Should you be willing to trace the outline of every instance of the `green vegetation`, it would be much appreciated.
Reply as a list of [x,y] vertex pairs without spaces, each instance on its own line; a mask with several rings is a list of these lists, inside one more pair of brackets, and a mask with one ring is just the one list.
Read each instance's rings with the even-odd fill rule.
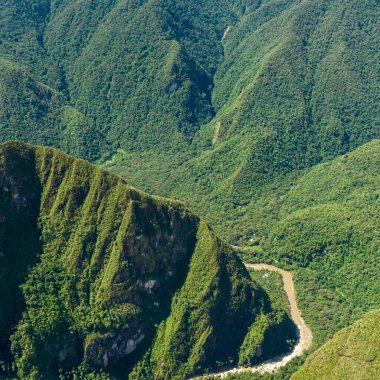
[[[16,139],[55,147],[97,163],[127,179],[128,183],[151,193],[178,199],[207,221],[227,241],[246,246],[245,257],[268,261],[293,269],[301,308],[314,333],[315,348],[371,310],[379,308],[379,199],[380,77],[379,9],[377,0],[192,0],[2,0],[0,6],[0,141]],[[0,357],[8,371],[12,362],[23,377],[72,372],[74,376],[116,376],[134,367],[131,377],[182,376],[229,362],[248,363],[257,360],[256,347],[271,328],[286,326],[286,315],[253,284],[235,288],[247,275],[218,257],[233,256],[196,217],[176,203],[147,197],[109,174],[48,149],[19,148],[24,157],[10,166],[12,149],[2,149],[11,155],[1,158],[14,182],[5,181],[0,223],[8,222],[0,234],[0,261],[5,271],[0,274],[0,294],[9,301],[0,308]],[[245,319],[244,332],[234,333],[232,354],[214,349],[227,343],[219,322],[212,318],[223,304],[232,320],[239,320],[235,302],[256,320]],[[136,331],[147,328],[140,346],[125,360],[109,350],[114,341],[139,340],[139,334],[129,336],[122,328],[128,324]],[[178,277],[163,280],[160,267],[154,267],[168,252],[187,253],[176,265]],[[136,292],[138,284],[164,280],[165,286],[159,295]],[[192,254],[200,264],[207,255],[213,264],[206,279],[190,259]],[[152,257],[160,230],[172,231],[160,240],[162,257]],[[147,252],[146,262],[138,255],[130,257],[130,246],[123,243],[135,236],[132,252]],[[252,308],[244,289],[262,294]],[[145,306],[158,296],[158,310]],[[150,268],[136,274],[132,269],[136,265]],[[223,282],[226,276],[234,280],[229,287]],[[279,376],[289,377],[290,370],[284,369]],[[120,284],[129,279],[127,292]],[[149,234],[143,245],[138,238]],[[178,238],[170,244],[169,234]],[[17,192],[5,191],[15,185]],[[3,256],[4,246],[11,252]]]
[[[273,336],[278,336],[283,333],[283,342],[284,346],[280,349],[284,352],[288,351],[288,348],[294,344],[292,335],[288,332],[292,330],[292,324],[288,306],[288,302],[287,297],[283,289],[283,283],[281,275],[277,273],[264,271],[250,270],[249,272],[252,279],[262,287],[267,293],[274,311],[269,314],[261,316],[251,327],[246,336],[239,352],[239,366],[246,366],[253,365],[263,360],[271,358],[275,355],[274,350],[278,349],[275,342],[268,342],[268,334],[272,332]],[[283,325],[287,326],[288,331],[281,332]],[[257,358],[257,350],[259,350],[260,356]],[[266,340],[267,343],[263,345]]]
[[254,235],[261,239],[266,238],[275,220],[278,203],[302,171],[321,161],[326,161],[379,137],[379,51],[378,8],[375,0],[356,1],[350,0],[274,0],[258,1],[224,0],[168,1],[158,0],[36,1],[4,0],[0,6],[0,55],[2,64],[18,68],[2,70],[0,81],[0,99],[4,103],[0,120],[1,141],[17,137],[30,142],[55,146],[77,156],[100,162],[126,178],[130,184],[150,192],[183,200],[229,240],[244,242]]
[[264,249],[271,257],[296,270],[296,286],[299,297],[299,304],[313,330],[316,343],[321,343],[332,337],[333,333],[360,318],[369,310],[380,307],[378,296],[380,289],[380,283],[377,275],[380,271],[379,260],[380,238],[378,230],[380,210],[378,205],[380,182],[378,169],[380,160],[380,141],[376,140],[359,148],[328,163],[318,165],[303,176],[298,181],[284,198],[279,212],[280,220],[272,230]]
[[98,155],[101,144],[98,133],[92,127],[90,119],[69,105],[62,94],[34,79],[24,68],[4,59],[0,58],[0,141],[18,139],[46,145],[62,147],[69,153],[90,159],[95,159]]
[[[315,349],[333,337],[336,332],[360,319],[368,312],[379,308],[380,304],[378,295],[380,291],[379,240],[378,228],[380,211],[378,205],[380,182],[379,168],[380,158],[380,140],[374,140],[350,153],[339,157],[327,163],[317,165],[304,174],[282,198],[277,213],[278,222],[274,224],[267,240],[259,247],[255,246],[244,249],[241,254],[248,260],[270,262],[292,270],[294,274],[298,303],[307,322],[312,329]],[[301,370],[296,379],[323,378],[320,374],[318,365],[326,361],[332,372],[325,372],[325,378],[377,378],[370,376],[371,372],[343,372],[343,365],[347,365],[347,371],[358,371],[349,366],[349,362],[339,363],[342,357],[330,350],[323,360],[316,354],[312,354],[314,372]],[[239,375],[231,378],[252,379],[288,379],[297,367],[295,364],[274,375]],[[379,329],[373,312],[371,325],[368,331],[361,327],[365,341],[369,342],[365,334]],[[356,355],[367,352],[361,348],[365,344],[352,342],[347,347],[357,348]],[[379,340],[375,336],[371,348],[379,351]],[[372,371],[370,363],[361,370]],[[336,347],[333,339],[326,347]]]
[[[149,196],[130,187],[121,179],[84,161],[66,155],[52,148],[37,147],[17,142],[0,145],[0,225],[0,262],[2,270],[0,274],[0,355],[2,376],[16,375],[22,379],[54,378],[95,379],[120,379],[129,376],[133,379],[179,379],[220,366],[236,363],[247,333],[265,335],[259,343],[264,352],[279,353],[289,349],[288,340],[294,338],[294,327],[286,316],[270,299],[265,291],[252,280],[232,249],[217,238],[209,227],[178,203]],[[254,344],[244,356],[250,360],[258,360]],[[257,327],[259,321],[264,319],[266,323]]]
[[379,14],[376,2],[371,0],[358,3],[352,0],[338,1],[284,1],[251,2],[222,41],[224,54],[213,78],[212,104],[216,115],[206,124],[201,126],[192,140],[190,160],[183,153],[179,166],[163,154],[157,155],[148,150],[116,156],[108,166],[135,184],[155,193],[163,194],[180,199],[205,218],[221,234],[233,242],[245,243],[252,237],[265,239],[276,220],[282,197],[292,187],[304,170],[322,161],[327,161],[379,137],[379,79],[380,45],[377,21]]
[[379,341],[380,343],[379,325],[380,311],[375,311],[370,313],[360,320],[351,326],[340,331],[327,343],[309,357],[299,371],[298,371],[290,378],[293,380],[321,380],[334,379],[338,380],[353,379],[357,379],[370,380],[379,378],[380,372]]
[[[187,149],[197,129],[215,114],[211,103],[212,78],[224,54],[220,41],[227,25],[236,21],[241,11],[234,0],[215,1],[194,1],[190,4],[180,1],[120,1],[108,0],[83,2],[74,0],[51,2],[7,0],[0,5],[2,24],[0,35],[0,56],[21,66],[33,77],[58,91],[66,102],[85,116],[94,133],[100,132],[100,149],[95,145],[93,153],[106,158],[118,148],[134,151],[167,151],[172,157]],[[61,147],[58,140],[63,132],[52,127],[57,123],[57,118],[52,120],[50,132],[57,141],[43,141]],[[39,131],[34,131],[26,140],[40,142],[35,138]],[[19,108],[14,107],[11,112],[24,114]],[[80,156],[88,157],[85,151],[79,151]],[[97,142],[95,136],[90,141]]]
[[282,277],[279,273],[263,270],[249,270],[249,273],[252,279],[262,287],[268,294],[271,300],[271,304],[276,308],[289,311],[288,304],[288,299],[286,294],[284,290],[284,285]]

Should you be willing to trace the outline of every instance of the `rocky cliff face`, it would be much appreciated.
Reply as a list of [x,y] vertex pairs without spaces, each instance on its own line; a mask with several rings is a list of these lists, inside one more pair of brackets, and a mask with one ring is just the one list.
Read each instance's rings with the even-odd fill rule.
[[8,143],[0,147],[0,249],[1,253],[0,296],[2,306],[0,317],[2,360],[16,366],[19,378],[39,378],[53,375],[78,373],[84,378],[90,374],[132,374],[136,378],[144,378],[147,370],[150,378],[181,378],[205,367],[236,358],[240,346],[248,329],[258,316],[272,310],[266,294],[250,280],[246,271],[231,249],[225,246],[204,223],[178,203],[149,196],[130,187],[121,179],[84,161],[75,159],[50,148],[35,147],[20,143]]

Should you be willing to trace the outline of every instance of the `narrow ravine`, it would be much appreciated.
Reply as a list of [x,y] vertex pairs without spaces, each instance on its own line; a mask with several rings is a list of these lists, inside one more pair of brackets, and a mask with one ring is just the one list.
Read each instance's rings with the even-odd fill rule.
[[281,274],[284,285],[284,290],[288,299],[291,317],[298,329],[298,334],[299,340],[290,353],[278,356],[262,363],[251,367],[237,367],[224,371],[208,374],[206,376],[217,376],[223,378],[230,374],[243,373],[243,372],[260,373],[275,372],[288,363],[295,357],[299,356],[311,346],[312,342],[312,333],[302,317],[297,305],[296,296],[292,274],[289,272],[271,265],[265,264],[253,264],[245,263],[246,269],[274,271]]

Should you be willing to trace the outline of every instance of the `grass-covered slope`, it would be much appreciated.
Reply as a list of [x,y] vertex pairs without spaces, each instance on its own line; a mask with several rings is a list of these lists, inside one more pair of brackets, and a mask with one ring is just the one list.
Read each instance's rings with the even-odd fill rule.
[[360,320],[351,326],[339,331],[333,338],[307,359],[305,363],[297,373],[292,376],[291,380],[323,380],[334,379],[338,380],[355,379],[372,380],[380,377],[380,336],[379,331],[380,311],[375,311],[370,313]]
[[380,283],[378,276],[380,269],[379,263],[380,239],[378,228],[380,215],[379,202],[380,174],[380,140],[375,140],[326,164],[318,165],[303,176],[298,181],[284,198],[279,213],[280,220],[272,230],[264,250],[280,262],[291,265],[298,270],[296,280],[297,289],[300,295],[300,304],[315,333],[315,341],[320,342],[324,341],[340,328],[344,327],[358,319],[367,311],[380,307],[379,299]]
[[[246,335],[258,319],[277,314],[265,292],[256,283],[251,281],[247,272],[232,250],[218,239],[209,227],[178,203],[149,196],[130,187],[121,179],[84,161],[73,158],[51,148],[37,147],[16,142],[0,146],[0,284],[0,349],[1,371],[6,376],[16,375],[22,379],[56,378],[60,375],[88,378],[126,378],[130,372],[133,379],[181,379],[196,372],[238,360],[238,353]],[[284,342],[292,337],[293,331],[285,314],[276,319],[275,333],[271,333],[271,323],[256,333],[266,337],[259,342],[263,353],[284,349]],[[251,345],[246,353],[251,360],[261,360],[256,354],[257,346]]]

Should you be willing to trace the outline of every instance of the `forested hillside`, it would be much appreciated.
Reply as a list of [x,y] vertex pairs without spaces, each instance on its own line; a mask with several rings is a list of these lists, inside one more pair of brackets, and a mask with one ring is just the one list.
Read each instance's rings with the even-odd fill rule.
[[220,231],[231,240],[244,242],[253,236],[265,237],[275,215],[278,201],[302,170],[351,150],[379,136],[380,129],[378,100],[380,96],[379,84],[379,8],[375,1],[356,2],[352,1],[269,1],[247,7],[236,23],[230,25],[222,42],[223,58],[214,74],[211,101],[215,116],[197,130],[190,148],[191,159],[181,158],[181,165],[166,162],[163,156],[152,156],[151,150],[138,153],[120,151],[109,164],[110,168],[142,185],[150,191],[163,193],[182,199],[207,218]]
[[[380,222],[379,198],[380,180],[380,140],[375,140],[328,162],[316,165],[295,181],[291,189],[283,194],[276,213],[277,221],[272,223],[268,237],[261,246],[253,246],[242,251],[245,258],[261,262],[270,262],[293,271],[299,307],[313,332],[314,349],[326,343],[323,348],[312,354],[300,371],[295,374],[293,379],[375,379],[378,373],[378,359],[375,353],[380,351],[380,338],[373,332],[379,329],[378,312],[372,312],[360,322],[355,323],[369,312],[380,308],[380,293],[379,266],[380,239],[378,226]],[[242,380],[254,379],[273,380],[290,378],[298,364],[294,364],[282,372],[269,376],[237,375],[230,378]]]
[[90,119],[74,108],[70,106],[63,95],[52,88],[47,86],[35,79],[22,67],[9,61],[0,58],[0,139],[4,141],[11,139],[16,139],[54,146],[59,146],[67,152],[79,156],[83,156],[94,159],[98,156],[100,147],[102,145],[99,134],[93,129]]
[[231,240],[245,240],[253,235],[266,236],[279,197],[299,171],[344,153],[380,136],[379,117],[379,8],[376,0],[358,2],[351,0],[279,0],[260,1],[214,0],[180,1],[92,0],[32,1],[6,0],[1,3],[0,52],[2,67],[0,98],[3,104],[1,122],[1,141],[16,137],[24,140],[56,146],[72,154],[104,163],[133,184],[150,192],[182,199]]
[[[230,249],[215,236],[209,225],[227,242],[244,246],[247,258],[273,263],[293,271],[300,307],[314,334],[315,348],[380,305],[379,259],[380,113],[380,9],[378,0],[1,0],[0,5],[0,143],[13,139],[58,148],[76,157],[87,159],[123,177],[128,186],[119,178],[49,148],[34,148],[17,142],[0,147],[1,210],[0,253],[0,294],[6,301],[0,311],[0,365],[7,374],[34,379],[62,375],[113,377],[127,369],[133,378],[186,376],[229,362],[256,362],[256,347],[245,352],[243,338],[256,316],[275,313],[273,329],[285,338],[286,315],[272,307],[264,291],[251,280]],[[180,200],[184,205],[149,197],[129,185],[154,194]],[[226,333],[219,317],[222,309],[236,330]],[[155,281],[166,283],[156,295]],[[162,262],[153,257],[151,252],[162,252]],[[123,328],[128,325],[135,333],[128,337]],[[128,280],[129,291],[118,286]],[[163,264],[167,277],[158,276]],[[124,257],[129,249],[139,254]],[[263,356],[274,353],[267,346]],[[156,314],[149,308],[158,303]]]
[[283,199],[283,203],[280,209],[280,220],[271,231],[264,250],[274,259],[297,268],[296,283],[301,305],[314,331],[315,341],[323,342],[339,329],[346,326],[361,317],[368,311],[380,307],[380,281],[378,277],[380,270],[379,258],[380,246],[380,237],[378,227],[380,220],[379,200],[380,178],[380,141],[376,140],[361,147],[328,163],[318,165],[302,177]]
[[[60,378],[93,379],[124,379],[130,374],[130,379],[180,379],[206,369],[237,362],[240,355],[254,362],[288,349],[288,340],[295,337],[295,329],[284,310],[272,304],[266,292],[250,278],[246,270],[231,248],[218,239],[207,225],[179,204],[172,201],[151,197],[130,187],[121,179],[84,161],[73,158],[53,149],[17,143],[0,145],[0,303],[0,377],[16,375],[22,379]],[[256,344],[244,345],[248,333],[256,337]],[[265,318],[265,328],[257,322]]]
[[[0,6],[3,26],[1,30],[1,52],[4,57],[23,66],[34,76],[61,93],[69,103],[91,120],[93,129],[101,131],[103,140],[110,144],[110,151],[105,148],[98,152],[99,156],[114,153],[118,147],[132,151],[169,151],[172,155],[187,148],[200,125],[208,121],[214,113],[211,101],[214,74],[222,58],[223,50],[220,41],[226,26],[236,21],[242,9],[232,1],[195,1],[190,4],[182,1],[117,1],[113,0],[91,1],[19,1],[9,0]],[[60,135],[60,131],[54,130],[55,135]]]

